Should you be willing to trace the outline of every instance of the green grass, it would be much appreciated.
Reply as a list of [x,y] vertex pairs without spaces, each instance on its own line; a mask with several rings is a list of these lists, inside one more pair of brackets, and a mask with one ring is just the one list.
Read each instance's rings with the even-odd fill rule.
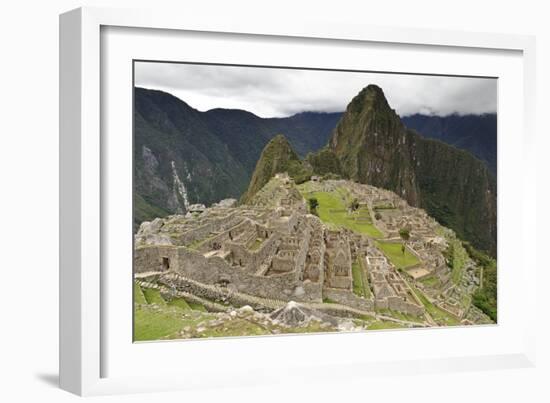
[[134,304],[141,304],[143,305],[148,303],[147,302],[141,288],[138,284],[134,282],[133,287]]
[[[134,326],[134,341],[145,341],[165,339],[175,339],[183,337],[200,338],[263,335],[281,333],[313,333],[335,331],[335,328],[327,328],[317,321],[313,321],[306,326],[295,328],[288,328],[273,324],[266,324],[251,317],[239,317],[224,321],[217,325],[209,325],[210,320],[217,318],[215,314],[191,310],[184,310],[177,306],[168,305],[162,306],[143,305],[135,307]],[[185,327],[189,327],[184,337],[181,332]],[[201,326],[205,329],[199,332],[198,330]]]
[[190,311],[185,311],[178,307],[166,305],[155,309],[151,306],[145,306],[137,307],[134,312],[134,341],[142,341],[177,338],[180,330],[187,326],[196,327],[203,321],[214,318],[212,314]]
[[497,264],[496,260],[472,247],[469,243],[465,242],[463,244],[469,255],[482,269],[483,277],[481,289],[476,290],[472,296],[472,303],[480,309],[494,321],[497,322]]
[[396,243],[382,242],[380,241],[376,243],[378,247],[394,265],[397,269],[403,269],[420,263],[419,259],[414,255],[407,249],[405,249],[405,253],[402,252],[402,243]]
[[141,196],[135,191],[133,196],[134,208],[134,221],[133,225],[135,233],[143,221],[150,221],[158,217],[164,217],[170,214],[169,212],[165,210],[154,205],[154,204],[147,201]]
[[202,239],[197,239],[185,246],[189,249],[196,250],[198,249],[211,238],[209,237]]
[[193,310],[203,312],[207,312],[207,310],[203,304],[197,303],[189,301],[183,298],[175,298],[168,302],[168,305],[173,306],[179,307],[180,309],[187,310]]
[[378,320],[368,325],[367,330],[372,330],[393,329],[402,328],[405,326],[399,323],[388,321]]
[[[364,217],[368,215],[368,211],[366,207],[362,207],[357,211],[351,214],[348,213],[346,204],[349,194],[344,190],[339,190],[335,192],[314,191],[316,192],[306,192],[303,194],[305,198],[316,198],[319,203],[317,210],[319,218],[324,222],[338,228],[347,228],[357,233],[364,234],[374,238],[381,238],[383,235],[372,223],[370,219],[367,221],[356,221],[355,218],[362,216]],[[305,187],[300,189],[306,189]]]
[[324,297],[323,299],[323,303],[337,303],[337,302],[328,297]]
[[424,294],[413,285],[409,283],[409,285],[415,294],[425,307],[427,313],[440,325],[452,326],[459,325],[460,321],[450,314],[431,303]]
[[158,289],[147,288],[143,288],[142,290],[147,304],[149,304],[166,305],[166,301],[162,298]]
[[184,310],[190,310],[191,308],[185,299],[181,298],[175,298],[168,302],[168,305],[178,307]]
[[240,318],[238,318],[231,321],[226,322],[222,325],[208,329],[200,334],[200,337],[231,337],[247,335],[248,336],[253,336],[270,334],[271,332],[267,329],[256,323]]
[[448,258],[450,262],[451,270],[451,276],[453,283],[458,285],[462,278],[463,271],[468,255],[467,251],[462,245],[461,241],[457,239],[450,240],[449,248],[447,252]]
[[421,323],[423,323],[425,318],[417,316],[400,312],[387,309],[379,309],[376,311],[383,315],[391,317],[405,321]]
[[369,298],[370,296],[370,290],[367,285],[365,280],[366,280],[363,272],[362,267],[358,261],[355,261],[352,265],[353,290],[354,293],[360,297]]
[[203,304],[187,301],[188,306],[193,310],[204,312],[208,312],[207,311]]
[[422,278],[417,281],[419,281],[426,286],[432,288],[436,288],[440,287],[441,283],[438,277],[433,275],[429,276],[427,276]]
[[263,242],[261,239],[256,239],[251,246],[250,250],[257,250],[259,249]]

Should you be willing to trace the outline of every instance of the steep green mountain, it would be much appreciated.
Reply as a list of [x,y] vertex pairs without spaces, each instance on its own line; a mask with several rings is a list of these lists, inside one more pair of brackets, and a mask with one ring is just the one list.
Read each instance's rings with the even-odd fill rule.
[[288,141],[283,135],[279,134],[270,141],[263,150],[257,163],[250,182],[248,189],[241,199],[241,203],[249,203],[253,197],[276,174],[286,172],[298,183],[304,182],[310,178],[312,173],[311,168],[301,161],[299,157],[295,152]]
[[454,114],[446,116],[431,116],[418,114],[402,117],[401,120],[407,127],[416,131],[425,137],[440,140],[456,147],[470,152],[475,156],[485,162],[488,166],[491,172],[496,176],[497,166],[497,115],[492,113],[477,115],[460,115]]
[[200,113],[178,99],[160,91],[149,91],[136,89],[134,119],[134,189],[138,199],[135,203],[135,225],[138,219],[148,219],[150,215],[163,211],[167,213],[184,212],[189,204],[200,202],[207,204],[218,201],[221,195],[239,197],[239,189],[244,189],[248,181],[248,173],[237,158],[227,151],[227,146],[209,130]]
[[[309,175],[312,167],[318,175],[335,174],[395,191],[414,205],[423,207],[443,224],[452,228],[478,248],[494,252],[496,241],[496,181],[481,162],[468,153],[434,140],[429,140],[406,128],[387,102],[381,89],[370,85],[353,99],[344,114],[304,112],[287,118],[264,119],[243,110],[214,109],[206,112],[198,111],[166,92],[135,88],[134,135],[134,227],[144,220],[177,212],[185,212],[190,204],[201,203],[208,205],[228,197],[239,198],[252,185],[251,192],[272,173],[258,160],[265,146],[279,133],[285,133],[289,147],[297,151],[288,152],[297,178]],[[462,132],[476,125],[454,123],[453,135],[441,136],[444,140],[466,148],[467,142],[456,139],[472,137]],[[252,174],[259,163],[261,169],[254,179]],[[307,155],[305,165],[294,161]],[[484,126],[490,132],[491,124]]]
[[350,103],[332,135],[329,145],[339,160],[343,174],[353,180],[392,190],[407,200],[411,205],[423,208],[442,224],[455,230],[460,237],[469,241],[478,248],[496,255],[496,181],[485,164],[469,153],[439,141],[424,138],[415,132],[405,127],[396,113],[388,104],[382,89],[374,85],[368,85]]
[[277,133],[284,132],[292,145],[302,156],[323,146],[327,141],[340,116],[338,113],[302,113],[286,118],[261,118],[251,113],[240,110],[216,109],[205,112],[196,110],[177,98],[165,92],[140,88],[135,88],[134,132],[134,228],[138,226],[142,221],[177,212],[185,212],[188,205],[196,203],[211,204],[225,198],[239,198],[246,190],[257,161],[264,147]]
[[306,161],[312,168],[314,172],[318,175],[324,176],[328,174],[334,174],[340,176],[342,173],[340,162],[334,151],[330,147],[325,147],[320,150],[314,153],[309,153],[306,157]]

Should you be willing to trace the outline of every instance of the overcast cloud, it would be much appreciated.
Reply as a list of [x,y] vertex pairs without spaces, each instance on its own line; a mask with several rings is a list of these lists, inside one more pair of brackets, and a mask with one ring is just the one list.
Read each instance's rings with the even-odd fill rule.
[[407,75],[375,73],[361,73],[244,67],[197,65],[145,62],[137,62],[135,66],[135,86],[167,91],[202,112],[214,108],[244,109],[262,117],[282,117],[305,111],[339,112],[344,110],[353,97],[368,84],[376,84],[383,89],[390,105],[402,116],[418,113],[439,115],[495,113],[497,106],[497,79]]

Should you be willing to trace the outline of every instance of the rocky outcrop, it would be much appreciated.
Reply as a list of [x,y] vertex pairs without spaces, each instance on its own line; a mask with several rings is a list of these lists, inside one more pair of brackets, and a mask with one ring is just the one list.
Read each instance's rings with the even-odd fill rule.
[[331,316],[292,301],[290,301],[283,307],[270,314],[270,318],[275,322],[284,326],[291,327],[299,327],[308,325],[313,320],[329,323],[333,326],[338,326],[338,320]]

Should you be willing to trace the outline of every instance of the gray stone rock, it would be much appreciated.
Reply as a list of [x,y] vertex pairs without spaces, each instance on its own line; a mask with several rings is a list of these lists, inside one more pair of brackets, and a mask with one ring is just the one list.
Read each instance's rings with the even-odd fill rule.
[[236,206],[237,202],[237,200],[232,198],[227,198],[229,199],[224,199],[214,204],[214,207],[230,208]]
[[333,326],[338,326],[338,320],[331,316],[316,310],[304,306],[291,300],[283,307],[271,313],[270,317],[275,323],[290,327],[299,327],[306,326],[313,320],[315,320],[328,323]]

